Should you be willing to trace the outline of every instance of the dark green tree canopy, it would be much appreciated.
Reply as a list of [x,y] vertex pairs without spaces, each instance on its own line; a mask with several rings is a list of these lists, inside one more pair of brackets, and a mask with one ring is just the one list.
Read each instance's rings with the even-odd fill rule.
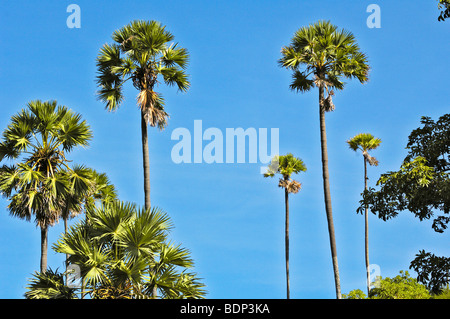
[[400,211],[408,210],[421,220],[434,218],[432,227],[437,232],[443,232],[450,221],[449,213],[450,201],[450,177],[449,173],[450,163],[449,157],[450,137],[450,114],[444,114],[436,122],[428,117],[422,117],[421,122],[422,126],[412,131],[407,145],[408,153],[399,171],[382,174],[376,185],[381,187],[377,192],[373,187],[364,193],[364,198],[361,202],[362,206],[368,204],[372,212],[382,219],[387,220],[396,216]]
[[417,272],[418,275],[417,280],[428,288],[428,290],[434,294],[440,294],[447,283],[448,285],[450,278],[450,257],[437,256],[429,252],[425,252],[424,250],[421,250],[414,260],[410,263],[410,268]]
[[448,18],[450,18],[450,0],[437,0],[439,1],[438,8],[441,9],[442,9],[438,18],[438,21],[443,21]]

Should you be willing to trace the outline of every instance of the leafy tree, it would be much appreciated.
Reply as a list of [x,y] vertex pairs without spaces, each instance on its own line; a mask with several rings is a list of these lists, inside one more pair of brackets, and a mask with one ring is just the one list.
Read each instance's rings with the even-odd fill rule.
[[428,288],[429,291],[435,295],[439,295],[443,290],[449,284],[450,276],[450,258],[446,257],[440,257],[425,251],[421,249],[414,260],[410,263],[410,269],[412,269],[418,273],[417,280]]
[[344,299],[430,299],[431,296],[426,287],[420,283],[414,278],[410,277],[408,271],[400,271],[400,274],[392,278],[387,277],[385,278],[379,278],[376,287],[371,289],[368,297],[359,289],[353,290],[343,296]]
[[450,299],[450,290],[447,286],[439,292],[439,294],[430,296],[433,299]]
[[371,289],[369,295],[369,299],[429,299],[430,295],[426,287],[418,282],[415,278],[410,277],[408,271],[400,271],[400,275],[393,278],[386,277],[386,278],[380,280],[379,286]]
[[367,295],[361,290],[359,289],[358,289],[350,291],[348,294],[343,294],[342,297],[344,299],[367,299]]
[[[365,192],[359,209],[369,205],[372,212],[385,221],[395,217],[402,211],[411,211],[420,221],[433,219],[432,228],[437,232],[442,233],[448,228],[450,207],[450,114],[445,114],[435,121],[428,117],[421,117],[422,126],[412,131],[409,136],[407,145],[408,153],[399,170],[382,174],[377,183],[378,190],[371,188]],[[410,268],[416,270],[419,282],[425,283],[432,293],[436,294],[442,287],[446,279],[444,279],[449,270],[447,257],[438,257],[422,250],[411,263]]]
[[[298,92],[306,92],[317,86],[319,92],[319,111],[323,178],[325,207],[326,211],[330,240],[330,244],[334,273],[337,299],[341,298],[339,273],[333,221],[329,179],[327,143],[325,113],[335,109],[332,99],[335,90],[341,90],[345,87],[342,78],[357,79],[362,83],[368,81],[369,66],[366,55],[361,52],[353,34],[345,30],[340,30],[329,22],[319,21],[306,27],[303,27],[296,31],[289,45],[282,48],[282,56],[279,62],[280,66],[287,68],[293,72],[290,88]],[[327,97],[324,96],[327,91]]]
[[[29,221],[34,216],[36,224],[41,230],[41,253],[40,272],[44,273],[47,267],[48,228],[52,226],[61,216],[61,200],[68,192],[70,181],[69,175],[77,171],[70,168],[66,156],[75,146],[87,146],[92,136],[91,130],[80,114],[75,113],[64,106],[58,106],[56,101],[43,102],[38,100],[28,103],[27,107],[11,118],[11,122],[3,133],[3,137],[0,143],[0,162],[5,159],[16,160],[16,164],[0,166],[0,192],[11,201],[7,207],[11,215]],[[77,179],[77,189],[83,187]]]
[[104,204],[91,210],[86,211],[86,219],[80,221],[69,229],[68,233],[62,236],[54,246],[55,251],[69,255],[69,264],[79,267],[81,279],[83,284],[83,293],[89,293],[92,298],[157,298],[159,294],[163,298],[203,298],[205,291],[196,274],[188,271],[194,265],[187,249],[168,241],[168,235],[172,225],[167,214],[157,208],[150,210],[137,208],[133,203],[113,202]]
[[282,178],[280,178],[278,186],[285,189],[285,247],[286,271],[287,299],[290,299],[290,290],[289,267],[289,193],[298,193],[301,187],[300,183],[292,179],[291,180],[291,175],[306,171],[306,167],[301,159],[294,157],[290,152],[289,154],[280,156],[278,155],[273,158],[264,177],[272,177],[276,174],[281,174]]
[[368,204],[372,212],[378,214],[379,218],[386,220],[397,216],[400,211],[408,210],[422,221],[434,218],[432,226],[435,231],[441,233],[446,229],[449,222],[450,202],[450,114],[445,114],[435,122],[428,117],[421,117],[422,126],[412,131],[409,137],[407,147],[409,151],[399,171],[382,174],[377,183],[379,190],[371,189],[364,194],[364,198],[361,202],[362,206]]
[[105,103],[107,111],[115,111],[123,101],[124,97],[123,92],[124,85],[129,79],[138,91],[137,103],[140,109],[143,158],[144,180],[145,208],[149,209],[151,205],[150,196],[150,180],[148,139],[147,126],[157,127],[162,130],[166,126],[168,115],[164,107],[164,100],[161,94],[155,91],[161,77],[165,84],[171,86],[176,85],[179,91],[186,91],[190,84],[185,69],[187,67],[189,55],[186,49],[170,42],[174,39],[173,35],[158,22],[154,21],[135,21],[114,32],[112,36],[114,44],[105,44],[101,49],[97,59],[97,67],[98,73],[97,80],[99,89],[98,94],[100,100]]
[[438,7],[439,9],[443,9],[440,13],[439,18],[438,16],[438,21],[445,21],[445,19],[450,18],[450,1],[448,0],[438,0],[439,2]]
[[[369,155],[368,151],[375,149],[381,144],[381,140],[368,133],[362,133],[355,136],[349,140],[347,142],[350,148],[354,151],[360,150],[362,153],[364,161],[364,189],[368,190],[367,164],[374,166],[378,166],[378,161],[374,156]],[[369,252],[368,210],[368,206],[365,204],[365,261],[366,267],[367,289],[368,294],[370,291]]]

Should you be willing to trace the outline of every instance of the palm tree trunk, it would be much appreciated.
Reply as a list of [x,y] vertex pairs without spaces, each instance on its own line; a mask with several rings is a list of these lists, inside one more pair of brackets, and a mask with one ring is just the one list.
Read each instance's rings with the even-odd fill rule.
[[144,116],[144,112],[141,110],[141,123],[142,143],[143,159],[144,181],[144,187],[145,205],[145,209],[150,209],[151,205],[150,198],[150,174],[149,165],[150,167],[149,158],[148,136],[147,127],[147,123]]
[[327,218],[331,252],[332,256],[332,260],[334,272],[335,281],[336,295],[337,299],[341,299],[340,279],[339,274],[337,254],[336,247],[334,226],[333,222],[330,190],[329,179],[328,164],[327,141],[325,119],[325,111],[323,103],[324,97],[324,89],[323,85],[319,85],[320,125],[321,144],[322,164],[323,182],[324,192],[325,206]]
[[286,275],[287,295],[287,299],[290,299],[290,289],[289,268],[289,210],[288,191],[286,187],[285,190],[285,207],[286,211],[285,222],[285,247],[286,267]]
[[[67,273],[68,266],[68,262],[69,254],[66,254],[65,261],[65,281],[67,286],[68,284],[68,271]],[[64,223],[64,234],[67,235],[68,230],[68,226],[67,215],[65,216],[63,217]],[[67,214],[67,212],[65,213]]]
[[[369,236],[368,231],[369,233],[368,226],[368,205],[366,205],[365,208],[365,261],[366,267],[367,287],[367,291],[369,295],[370,289],[370,281],[369,260]],[[368,179],[367,174],[367,160],[364,156],[364,168],[365,176],[364,174],[365,184],[365,189],[366,191],[368,187],[367,182]]]
[[44,225],[46,226],[41,226],[41,251],[40,268],[40,272],[43,273],[46,271],[47,267],[47,259],[48,239],[48,226]]

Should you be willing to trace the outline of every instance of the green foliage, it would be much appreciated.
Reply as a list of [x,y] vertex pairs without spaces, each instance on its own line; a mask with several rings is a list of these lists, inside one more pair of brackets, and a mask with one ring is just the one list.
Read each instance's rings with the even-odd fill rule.
[[379,138],[375,138],[372,134],[368,133],[360,133],[355,136],[347,141],[347,142],[349,146],[352,150],[357,151],[358,149],[362,151],[366,151],[375,149],[381,144],[381,140]]
[[138,102],[147,122],[152,126],[158,126],[161,130],[165,127],[168,115],[164,109],[164,100],[161,94],[154,91],[155,86],[159,83],[158,77],[168,86],[176,86],[179,91],[186,91],[190,85],[185,69],[188,63],[189,55],[187,50],[171,42],[175,38],[166,28],[156,21],[148,21],[136,20],[116,31],[112,34],[113,44],[105,44],[101,49],[97,59],[97,81],[99,89],[98,94],[99,99],[105,103],[106,109],[113,111],[117,109],[124,99],[123,92],[123,85],[130,80],[135,88],[139,91]]
[[407,148],[409,151],[408,155],[404,160],[409,161],[418,156],[424,157],[427,161],[429,166],[431,166],[438,172],[445,172],[450,170],[450,154],[449,150],[450,144],[450,114],[443,114],[436,122],[429,117],[422,117],[420,123],[421,121],[422,126],[412,131],[408,138]]
[[[362,83],[368,81],[368,74],[369,70],[368,61],[366,55],[360,51],[353,34],[345,30],[338,30],[336,26],[327,21],[319,21],[306,27],[303,27],[296,31],[290,45],[282,48],[282,56],[279,61],[279,65],[293,71],[292,78],[291,89],[296,91],[305,92],[316,86],[328,89],[336,89],[340,90],[344,88],[344,84],[340,78],[356,78]],[[329,111],[334,108],[331,101],[332,92],[329,92],[328,98],[323,103]]]
[[446,257],[440,257],[425,251],[421,250],[414,260],[410,263],[410,269],[412,269],[418,273],[417,280],[423,284],[427,286],[428,290],[432,293],[436,295],[441,293],[443,288],[449,283],[450,277],[450,258]]
[[343,294],[342,297],[344,299],[367,299],[367,297],[365,293],[361,290],[359,289],[358,289],[350,291],[348,294]]
[[68,233],[62,236],[54,246],[55,251],[69,255],[68,262],[79,267],[83,283],[93,298],[111,298],[115,297],[146,298],[157,298],[157,291],[162,298],[201,298],[205,295],[204,287],[195,274],[188,270],[193,267],[193,262],[187,249],[168,241],[168,235],[172,226],[169,216],[164,212],[156,208],[150,210],[138,209],[133,203],[111,202],[86,212],[86,220],[80,222],[71,227]]
[[445,9],[441,11],[439,17],[438,16],[438,21],[443,21],[448,18],[450,18],[450,1],[448,0],[437,0],[439,1],[438,8],[441,9]]
[[379,286],[370,290],[369,297],[371,299],[429,299],[430,295],[426,287],[423,285],[417,282],[417,280],[413,278],[409,275],[408,271],[400,271],[400,275],[393,278],[387,277],[379,281]]
[[410,133],[408,145],[409,152],[398,172],[389,172],[381,176],[377,183],[380,188],[377,192],[372,188],[364,193],[361,206],[368,204],[372,212],[378,214],[379,218],[386,220],[397,216],[399,211],[408,210],[421,220],[434,218],[432,226],[436,232],[443,232],[450,221],[448,215],[450,211],[450,177],[449,173],[450,167],[449,153],[450,141],[450,114],[445,114],[436,122],[424,116],[420,122],[424,125]]
[[391,278],[387,277],[378,279],[376,287],[371,289],[368,297],[359,289],[350,291],[349,294],[343,295],[345,299],[430,299],[431,297],[429,292],[425,286],[417,282],[417,280],[411,277],[407,271],[401,271],[398,276]]
[[283,177],[288,179],[294,173],[296,174],[300,172],[304,172],[307,170],[305,165],[301,159],[294,157],[290,152],[286,155],[277,155],[272,159],[267,171],[264,175],[264,177],[273,177],[277,173],[281,174]]
[[34,215],[38,226],[45,227],[53,225],[60,216],[61,200],[71,189],[77,191],[83,188],[87,188],[87,180],[80,177],[78,168],[71,169],[67,164],[66,153],[70,152],[75,146],[87,146],[92,136],[92,132],[86,122],[82,120],[81,115],[73,112],[65,106],[58,106],[56,101],[42,102],[38,100],[28,103],[27,108],[22,110],[11,118],[11,122],[3,133],[3,137],[0,143],[0,161],[5,159],[16,160],[16,164],[0,166],[0,192],[11,201],[7,208],[13,216],[28,220]]
[[450,288],[448,286],[443,289],[437,294],[436,295],[432,295],[431,299],[450,299]]
[[301,159],[294,157],[290,152],[286,155],[278,155],[274,156],[269,165],[266,173],[264,173],[264,177],[273,177],[276,173],[281,174],[283,178],[281,178],[279,182],[279,186],[286,189],[290,193],[296,193],[301,189],[301,184],[296,181],[291,179],[292,173],[297,174],[301,172],[305,172],[307,169],[305,165]]
[[30,284],[27,286],[27,290],[24,296],[28,299],[77,299],[76,289],[68,287],[64,284],[64,274],[59,273],[48,268],[44,273],[35,272],[33,278],[29,280]]

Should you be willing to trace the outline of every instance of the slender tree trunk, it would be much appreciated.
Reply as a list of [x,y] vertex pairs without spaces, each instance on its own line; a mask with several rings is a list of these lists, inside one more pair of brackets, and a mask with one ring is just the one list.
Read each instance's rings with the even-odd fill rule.
[[[368,218],[368,205],[366,205],[365,208],[365,261],[366,267],[367,287],[367,291],[369,295],[370,289],[370,281],[369,260],[369,239]],[[367,160],[364,156],[364,175],[365,185],[365,189],[366,191],[368,187],[367,182],[368,179],[367,174]]]
[[330,190],[329,179],[328,164],[327,141],[325,119],[325,111],[323,103],[324,95],[324,89],[323,85],[319,85],[319,99],[320,121],[321,148],[322,160],[323,183],[324,191],[325,206],[327,218],[329,235],[330,239],[330,243],[333,267],[335,280],[336,294],[337,299],[341,299],[340,279],[339,274],[337,254],[335,238],[334,223],[333,224],[332,210]]
[[144,181],[144,187],[145,205],[145,209],[150,209],[151,205],[150,198],[150,174],[149,165],[150,167],[149,158],[148,135],[147,130],[148,126],[145,119],[143,110],[141,112],[141,123],[142,143],[143,159]]
[[286,283],[287,295],[287,299],[290,299],[290,289],[289,268],[289,204],[288,195],[288,191],[285,187],[285,210],[286,208],[285,214],[286,212],[285,221],[285,247],[286,267]]
[[[144,181],[145,209],[151,209],[150,192],[150,168],[149,158],[148,135],[148,127],[147,123],[145,119],[144,113],[141,109],[141,123],[142,143],[143,159]],[[152,297],[156,299],[157,297],[157,289],[155,286],[152,291]]]
[[[68,262],[69,254],[66,254],[65,265],[65,281],[67,286],[68,284],[68,276],[69,276],[67,271],[68,269]],[[67,215],[63,217],[64,221],[64,234],[67,235],[68,229]]]
[[41,253],[40,268],[40,272],[43,273],[46,271],[47,267],[47,259],[48,239],[48,226],[41,226]]

